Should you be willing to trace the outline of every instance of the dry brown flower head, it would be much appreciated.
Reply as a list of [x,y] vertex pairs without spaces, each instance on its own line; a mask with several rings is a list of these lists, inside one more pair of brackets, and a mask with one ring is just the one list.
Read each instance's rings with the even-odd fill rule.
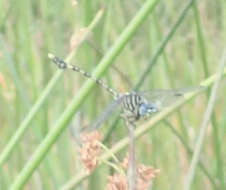
[[152,182],[155,177],[156,177],[160,170],[158,169],[154,169],[154,167],[150,166],[149,167],[142,164],[139,164],[137,168],[137,188],[135,189],[140,190],[148,190],[148,187],[152,185]]
[[[148,190],[148,189],[152,184],[153,179],[156,177],[159,172],[159,169],[154,169],[154,167],[150,166],[146,166],[142,164],[139,164],[137,167],[136,186],[136,190]],[[126,177],[122,175],[116,174],[113,176],[108,177],[109,182],[106,189],[109,190],[127,190],[128,188]],[[127,169],[128,167],[128,156],[126,156],[126,157],[121,164],[124,169]]]
[[100,155],[101,151],[100,143],[101,139],[101,134],[97,131],[93,131],[88,133],[84,133],[81,135],[81,139],[82,145],[80,149],[81,157],[82,161],[84,164],[89,173],[90,173],[94,170],[98,163],[98,156]]
[[127,190],[127,179],[125,175],[120,174],[116,174],[112,176],[109,176],[108,179],[109,183],[107,185],[106,190]]

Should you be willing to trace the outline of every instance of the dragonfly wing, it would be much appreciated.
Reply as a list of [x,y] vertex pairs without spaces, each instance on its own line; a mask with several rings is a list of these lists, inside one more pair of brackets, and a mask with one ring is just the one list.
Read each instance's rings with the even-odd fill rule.
[[203,89],[203,87],[189,87],[191,88],[173,89],[161,89],[157,90],[149,91],[138,92],[138,95],[139,94],[145,98],[150,102],[155,103],[159,106],[159,109],[161,109],[165,107],[169,106],[175,102],[183,98],[185,94],[192,92],[199,91]]
[[90,127],[88,127],[88,130],[95,130],[99,128],[102,124],[103,123],[108,119],[121,103],[123,101],[123,97],[121,97],[117,99],[112,102],[100,115],[97,119],[97,120],[92,123]]

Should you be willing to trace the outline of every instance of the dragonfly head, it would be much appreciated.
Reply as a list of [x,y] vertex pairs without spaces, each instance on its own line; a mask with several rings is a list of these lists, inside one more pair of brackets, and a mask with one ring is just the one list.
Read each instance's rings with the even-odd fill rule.
[[158,110],[158,106],[154,103],[143,103],[139,105],[138,111],[140,116],[144,117],[157,112]]

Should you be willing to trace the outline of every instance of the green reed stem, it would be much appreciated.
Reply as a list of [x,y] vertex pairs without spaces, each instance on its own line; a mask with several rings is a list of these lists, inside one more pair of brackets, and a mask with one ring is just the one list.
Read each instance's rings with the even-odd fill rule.
[[[25,133],[34,117],[41,108],[48,96],[50,95],[51,91],[57,83],[60,78],[62,74],[62,70],[58,70],[51,80],[47,85],[38,99],[31,109],[30,111],[20,125],[17,130],[11,138],[8,143],[5,147],[0,155],[0,168],[9,157],[13,150],[19,142]],[[83,35],[83,38],[80,43],[85,40],[91,30],[96,26],[100,19],[102,15],[100,11],[88,27],[85,35]],[[75,51],[73,51],[67,56],[66,61],[69,62],[70,62],[73,57],[75,53]]]
[[[220,181],[221,187],[223,189],[225,189],[226,187],[224,176],[224,172],[222,167],[223,163],[222,159],[220,142],[218,132],[218,128],[216,116],[215,112],[214,111],[211,117],[211,121],[213,130],[213,137],[214,149],[216,157],[217,171],[217,176]],[[203,34],[202,30],[202,26],[200,22],[199,14],[198,9],[196,3],[193,4],[193,9],[194,15],[197,31],[197,36],[199,44],[202,63],[203,68],[205,77],[206,79],[209,75],[208,64],[206,53],[205,43]],[[210,91],[208,88],[207,92],[207,96],[209,99],[210,95]]]
[[212,89],[208,105],[206,111],[204,115],[203,121],[200,128],[200,132],[198,136],[197,141],[195,145],[194,152],[191,163],[190,168],[187,175],[184,186],[184,190],[190,190],[196,171],[197,166],[200,158],[200,155],[204,139],[208,128],[208,124],[212,114],[216,100],[217,96],[217,89],[218,91],[220,81],[224,73],[224,68],[226,60],[226,51],[223,52],[223,57],[220,63],[216,76],[216,80]]

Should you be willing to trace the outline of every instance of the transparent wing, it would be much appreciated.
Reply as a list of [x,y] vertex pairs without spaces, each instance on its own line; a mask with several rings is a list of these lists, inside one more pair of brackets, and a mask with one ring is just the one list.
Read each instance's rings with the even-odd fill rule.
[[90,126],[85,128],[84,130],[87,131],[98,129],[102,124],[103,123],[108,119],[121,103],[123,100],[123,96],[119,98],[118,99],[113,101],[100,115]]
[[201,86],[197,86],[199,87],[193,87],[178,89],[160,89],[149,91],[138,92],[137,94],[141,95],[142,96],[147,99],[147,101],[154,103],[158,103],[156,104],[159,105],[160,110],[161,109],[165,107],[169,106],[175,102],[183,98],[185,94],[192,92],[199,91],[203,90],[205,88]]

